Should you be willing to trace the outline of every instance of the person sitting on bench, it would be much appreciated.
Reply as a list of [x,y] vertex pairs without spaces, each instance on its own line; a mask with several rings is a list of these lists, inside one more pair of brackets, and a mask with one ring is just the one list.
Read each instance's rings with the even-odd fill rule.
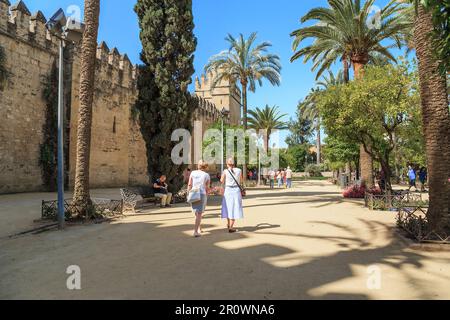
[[154,181],[153,187],[155,192],[155,197],[161,199],[161,208],[168,207],[172,206],[170,205],[172,198],[172,193],[168,192],[168,185],[166,182],[166,176],[161,174],[160,178],[159,178]]

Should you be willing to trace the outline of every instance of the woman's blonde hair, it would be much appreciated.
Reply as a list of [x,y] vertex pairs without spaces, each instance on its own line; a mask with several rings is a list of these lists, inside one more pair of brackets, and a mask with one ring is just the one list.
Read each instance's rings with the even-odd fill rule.
[[227,159],[226,164],[229,165],[233,166],[235,165],[234,158],[231,157]]
[[198,169],[201,170],[206,170],[208,167],[208,162],[207,164],[204,160],[200,160],[198,163]]

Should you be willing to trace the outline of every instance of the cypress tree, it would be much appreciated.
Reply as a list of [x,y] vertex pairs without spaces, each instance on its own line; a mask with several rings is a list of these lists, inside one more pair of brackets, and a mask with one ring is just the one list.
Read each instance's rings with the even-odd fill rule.
[[197,103],[187,90],[194,73],[193,61],[197,42],[193,32],[194,26],[192,8],[192,0],[138,0],[134,10],[138,16],[140,28],[140,38],[142,45],[141,59],[143,63],[139,69],[138,85],[139,95],[135,105],[141,130],[146,144],[148,163],[148,172],[150,180],[157,178],[161,174],[166,175],[172,192],[176,192],[182,187],[183,181],[182,173],[187,165],[175,165],[171,159],[171,152],[176,142],[171,142],[171,136],[173,131],[180,128],[191,130],[193,113]]

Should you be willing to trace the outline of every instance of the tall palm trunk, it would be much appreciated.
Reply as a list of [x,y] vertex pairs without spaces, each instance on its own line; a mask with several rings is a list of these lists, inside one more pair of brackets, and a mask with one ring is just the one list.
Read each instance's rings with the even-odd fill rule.
[[317,131],[316,135],[317,135],[316,139],[317,149],[317,165],[320,165],[321,163],[321,131],[320,120],[318,120],[316,129]]
[[266,136],[264,138],[264,145],[266,153],[269,154],[269,150],[270,138],[270,133],[266,133]]
[[[349,73],[350,69],[349,63],[347,55],[344,55],[343,58],[343,65],[344,79],[344,83],[346,83],[346,84],[350,81],[350,77]],[[345,169],[347,174],[351,175],[351,165],[348,161],[346,164],[346,169]]]
[[343,63],[344,81],[346,83],[348,83],[350,79],[349,70],[350,68],[348,59],[346,55],[344,55],[343,58]]
[[[246,132],[248,128],[247,107],[247,83],[244,79],[244,81],[241,81],[242,89],[243,109],[243,121],[244,131]],[[247,179],[247,162],[245,159],[243,166],[243,175],[244,185]]]
[[[362,144],[360,147],[360,162],[361,172],[360,172],[362,184],[368,187],[374,187],[373,170],[373,161],[371,156],[367,153]],[[368,61],[368,56],[357,56],[352,58],[352,62],[354,70],[355,79],[359,79],[363,77],[364,71],[364,66]]]
[[95,69],[98,31],[99,24],[100,0],[85,0],[84,16],[85,22],[85,28],[81,48],[80,87],[79,94],[80,98],[79,115],[77,133],[76,162],[74,201],[82,215],[87,215],[91,202],[89,188],[89,168],[91,133],[92,109],[95,81]]
[[429,196],[430,204],[427,215],[428,220],[430,224],[430,228],[437,230],[443,228],[443,221],[450,213],[450,188],[448,180],[450,173],[450,119],[448,107],[448,98],[447,93],[446,78],[438,72],[439,61],[434,58],[432,51],[432,45],[428,36],[433,32],[432,14],[424,9],[422,5],[419,5],[418,12],[415,22],[414,36],[419,67],[420,89],[422,112],[422,116],[426,146],[428,168],[429,186]]

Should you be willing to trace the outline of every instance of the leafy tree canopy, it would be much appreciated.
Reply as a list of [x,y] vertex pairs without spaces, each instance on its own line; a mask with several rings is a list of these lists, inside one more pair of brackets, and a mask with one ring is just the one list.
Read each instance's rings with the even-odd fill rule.
[[[322,119],[327,132],[331,136],[349,142],[363,144],[366,150],[375,160],[379,161],[388,176],[390,172],[389,164],[390,154],[395,146],[394,136],[399,134],[402,128],[414,125],[413,119],[419,108],[416,73],[410,69],[406,63],[397,66],[389,65],[383,67],[377,66],[368,67],[363,78],[344,85],[333,86],[318,97],[317,102]],[[411,130],[420,130],[417,127]]]

